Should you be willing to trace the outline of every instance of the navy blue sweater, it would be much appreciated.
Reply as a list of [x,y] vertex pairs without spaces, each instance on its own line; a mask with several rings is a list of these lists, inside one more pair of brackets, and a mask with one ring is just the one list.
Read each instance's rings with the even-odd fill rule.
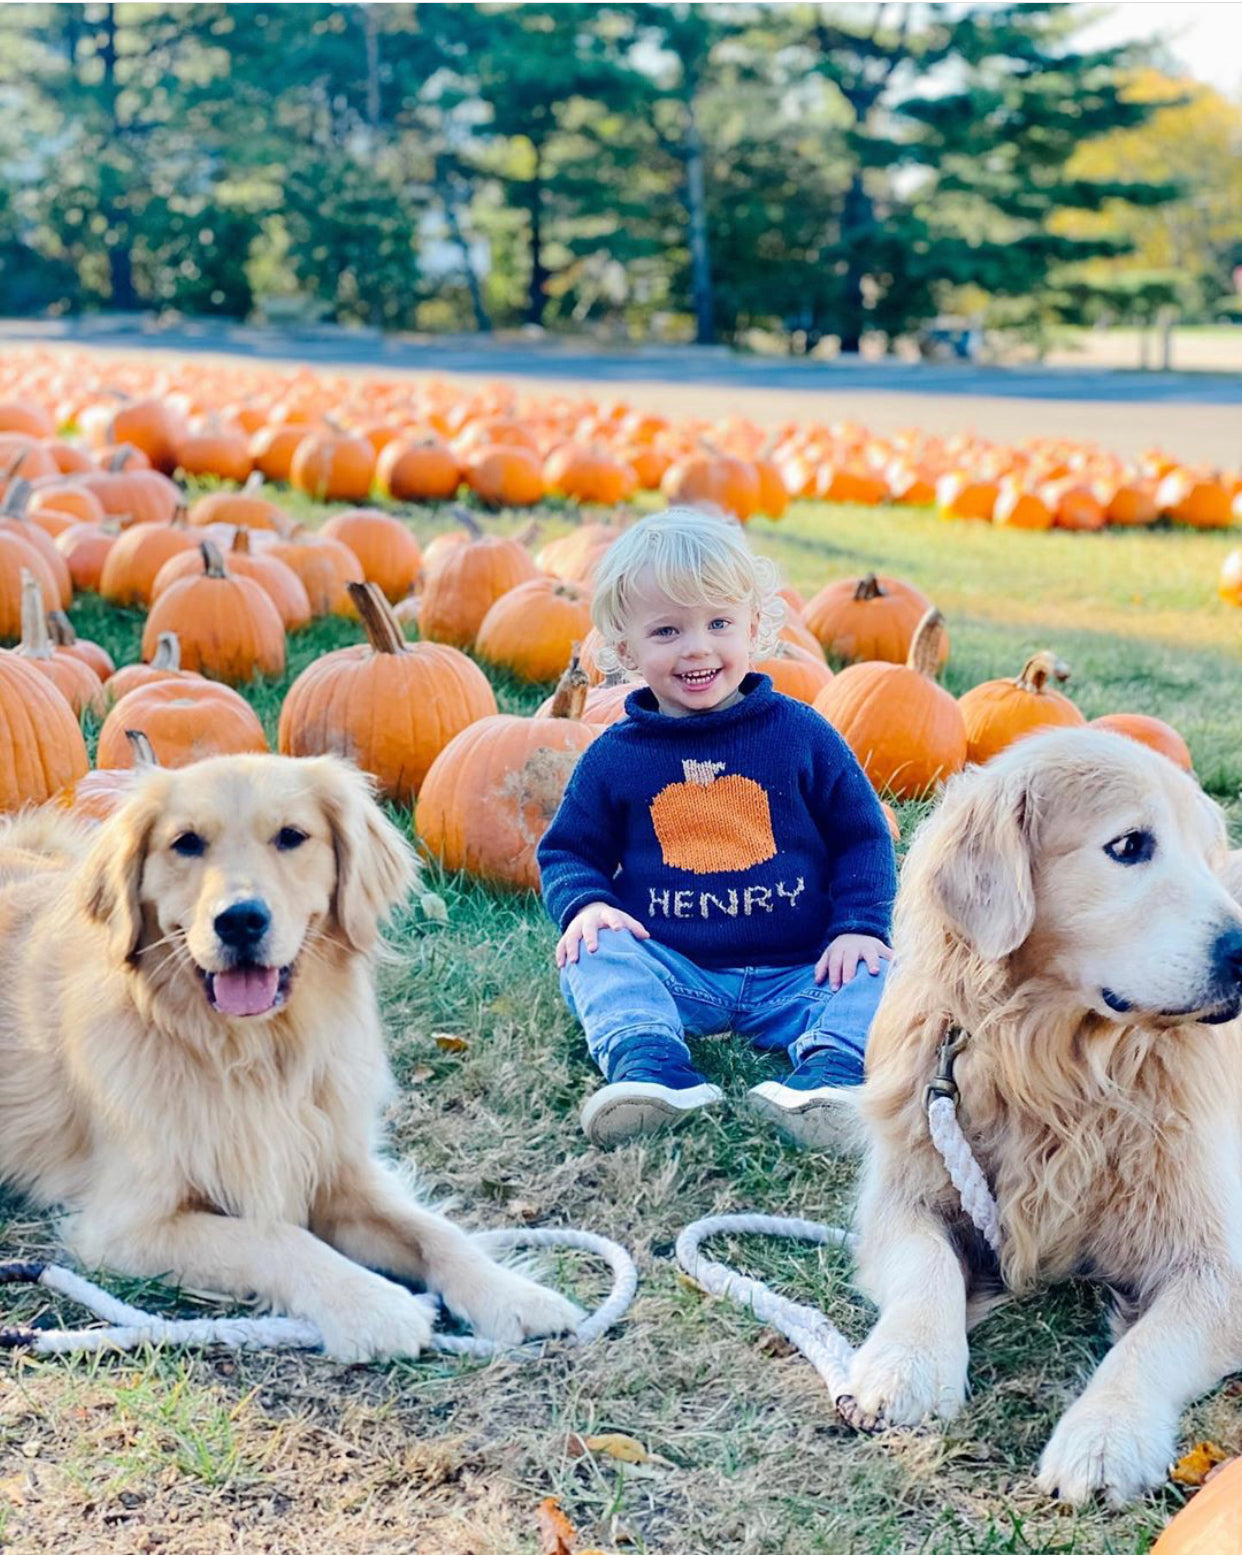
[[613,904],[645,924],[653,936],[703,967],[780,966],[814,963],[832,938],[848,931],[888,940],[896,865],[886,821],[874,791],[850,749],[828,722],[811,707],[777,693],[766,675],[751,673],[742,683],[742,699],[726,709],[683,717],[662,715],[649,688],[638,689],[626,699],[626,719],[606,729],[580,757],[556,814],[537,851],[545,905],[562,931],[581,908],[595,900]]

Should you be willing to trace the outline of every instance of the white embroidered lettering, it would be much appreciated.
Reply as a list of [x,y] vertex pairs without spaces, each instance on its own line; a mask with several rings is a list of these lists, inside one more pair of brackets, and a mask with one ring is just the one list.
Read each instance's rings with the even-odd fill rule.
[[669,907],[670,891],[659,892],[654,888],[649,888],[649,900],[648,916],[656,916],[658,908],[665,917],[669,917]]
[[758,909],[768,912],[772,911],[771,897],[772,893],[769,888],[758,886],[749,886],[744,889],[743,908],[744,914],[748,916],[754,911]]
[[791,906],[795,905],[798,897],[804,888],[805,883],[803,877],[799,877],[795,886],[791,891],[786,889],[784,882],[778,882],[776,888],[778,896],[786,898],[790,902]]
[[703,918],[709,917],[709,904],[713,904],[720,912],[732,917],[738,914],[738,892],[734,889],[730,889],[727,894],[728,898],[727,903],[719,897],[712,893],[703,892],[700,896],[700,910]]
[[688,890],[678,890],[673,895],[673,915],[676,919],[690,916],[692,912],[692,903],[693,893]]

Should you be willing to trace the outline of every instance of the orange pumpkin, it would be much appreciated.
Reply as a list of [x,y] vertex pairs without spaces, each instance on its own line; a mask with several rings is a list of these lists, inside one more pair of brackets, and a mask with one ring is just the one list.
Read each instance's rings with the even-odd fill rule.
[[98,442],[105,445],[131,445],[141,451],[155,470],[170,474],[177,462],[177,443],[182,434],[180,419],[161,400],[147,399],[128,402],[110,410],[101,406],[102,418],[84,415],[83,422],[90,430],[99,425]]
[[216,754],[264,753],[269,749],[259,719],[246,699],[226,685],[198,677],[185,677],[146,684],[130,691],[115,704],[101,727],[96,758],[98,768],[127,768],[134,764],[133,744],[126,733],[135,729],[145,734],[160,766],[181,767]]
[[418,542],[408,527],[392,516],[372,508],[357,508],[336,514],[323,525],[320,533],[347,546],[358,559],[365,581],[377,583],[391,603],[396,603],[410,591],[421,570],[422,554]]
[[554,449],[544,462],[542,474],[547,491],[561,494],[580,503],[593,503],[612,506],[628,498],[634,492],[638,477],[631,467],[602,449],[570,442]]
[[[71,522],[102,523],[106,516],[102,503],[86,486],[76,484],[65,483],[41,488],[33,493],[27,507],[27,513],[31,520],[47,528],[46,518],[65,518]],[[48,529],[54,538],[69,525],[60,524],[55,531]]]
[[[267,481],[289,482],[293,458],[300,444],[317,429],[307,423],[287,423],[262,428],[252,435],[249,446],[249,452],[254,470],[262,475]],[[250,527],[259,527],[251,523]]]
[[319,501],[363,502],[368,497],[374,476],[376,458],[373,447],[367,439],[352,437],[332,431],[312,432],[299,442],[291,460],[289,475],[290,484]]
[[449,549],[425,580],[419,627],[421,637],[463,648],[473,644],[483,620],[493,603],[510,589],[539,576],[533,560],[526,548],[511,538],[483,537]]
[[252,465],[247,439],[243,433],[218,428],[185,435],[177,443],[177,464],[186,474],[191,476],[208,475],[241,483],[251,474]]
[[774,520],[778,520],[783,516],[788,506],[790,494],[780,470],[771,458],[762,457],[754,460],[754,467],[759,484],[758,512]]
[[56,802],[68,809],[79,819],[100,822],[106,819],[128,799],[132,792],[135,771],[159,765],[147,736],[140,730],[125,731],[133,753],[133,768],[94,769],[86,773],[79,781],[56,796]]
[[271,531],[282,535],[289,533],[293,526],[287,514],[275,503],[260,495],[249,484],[240,492],[217,492],[201,497],[192,504],[188,513],[188,522],[195,527],[204,527],[215,524],[228,524],[249,529]]
[[176,632],[166,631],[159,634],[155,652],[149,663],[140,663],[122,666],[107,679],[104,686],[105,699],[108,704],[114,704],[131,691],[143,686],[163,680],[192,679],[201,678],[196,673],[180,668],[180,645]]
[[878,792],[899,799],[923,798],[939,783],[963,767],[967,756],[967,732],[957,701],[932,679],[940,659],[943,622],[938,610],[929,610],[914,633],[906,666],[877,661],[855,664],[840,672],[816,699],[814,705],[834,726],[851,747]]
[[381,492],[399,501],[421,502],[447,499],[455,496],[462,480],[462,471],[457,459],[445,443],[437,437],[419,438],[398,437],[386,445],[377,462],[376,481]]
[[1234,1458],[1214,1473],[1166,1527],[1150,1551],[1150,1555],[1239,1555],[1242,1545],[1242,1458]]
[[556,578],[580,584],[590,584],[599,561],[623,530],[615,524],[585,524],[543,546],[534,558],[540,570]]
[[558,806],[578,757],[600,730],[579,719],[587,687],[578,680],[568,684],[564,678],[550,716],[538,719],[498,714],[478,720],[455,737],[434,760],[422,786],[415,814],[416,828],[426,849],[449,869],[462,870],[492,884],[536,891],[540,885],[535,851]]
[[26,516],[25,511],[31,488],[26,481],[20,479],[13,482],[0,505],[0,531],[16,536],[38,553],[44,566],[37,571],[41,581],[48,572],[54,580],[58,597],[55,605],[67,609],[72,601],[73,587],[68,567],[52,536]]
[[755,669],[770,676],[775,689],[784,695],[812,705],[817,696],[833,678],[833,673],[822,657],[782,638],[778,642],[772,656],[756,663]]
[[1027,488],[1016,478],[1006,477],[1001,482],[992,517],[996,526],[1037,530],[1046,530],[1053,526],[1055,518],[1053,510],[1042,497]]
[[1227,553],[1222,565],[1218,587],[1219,596],[1228,603],[1242,606],[1242,548]]
[[[801,619],[829,655],[849,661],[882,660],[900,665],[906,663],[916,627],[932,604],[915,586],[888,576],[869,573],[863,577],[843,579],[824,586],[805,607]],[[937,637],[941,665],[948,660],[948,632],[941,631]]]
[[54,437],[55,427],[52,418],[43,407],[30,400],[23,399],[0,402],[0,432],[21,434],[40,439]]
[[1031,656],[1017,677],[980,683],[958,699],[968,736],[968,761],[982,765],[1017,740],[1044,728],[1081,726],[1087,721],[1076,706],[1048,683],[1052,680],[1066,681],[1070,670],[1052,653],[1044,649]]
[[[621,720],[626,716],[625,702],[630,694],[644,685],[643,681],[623,674],[608,679],[598,685],[590,686],[578,717],[587,724],[604,727]],[[556,702],[556,692],[541,703],[534,717],[550,717]],[[584,676],[581,666],[577,665],[577,675]],[[575,661],[571,661],[570,670],[575,669]]]
[[259,675],[276,679],[285,671],[286,645],[284,627],[275,605],[260,585],[249,578],[227,573],[221,554],[211,541],[203,540],[199,547],[203,567],[197,574],[174,581],[151,606],[142,638],[143,657],[153,658],[161,631],[176,630],[180,643],[184,666],[232,684],[244,683]]
[[111,470],[80,477],[79,482],[96,496],[108,515],[119,519],[123,527],[144,523],[168,523],[184,504],[184,494],[176,484],[156,470],[137,470],[125,473]]
[[936,503],[942,515],[951,518],[991,521],[999,494],[999,485],[996,481],[974,479],[960,472],[949,472],[936,482]]
[[168,524],[140,524],[125,530],[110,548],[101,571],[99,590],[102,597],[113,605],[134,607],[150,605],[154,582],[161,569],[170,558],[196,549],[199,537],[186,526],[183,510]]
[[493,507],[530,506],[542,500],[545,492],[542,470],[538,456],[526,448],[515,446],[497,446],[488,448],[471,460],[466,470],[466,480],[483,502]]
[[693,506],[715,506],[745,523],[759,510],[761,495],[760,479],[751,461],[707,452],[681,460],[669,467],[661,482],[661,490],[671,503]]
[[39,581],[29,570],[22,570],[22,633],[20,642],[14,652],[34,669],[52,682],[66,698],[75,715],[80,716],[87,709],[100,714],[103,709],[102,687],[98,674],[83,661],[65,650],[56,648],[49,634]]
[[[286,632],[300,629],[309,624],[312,618],[309,598],[300,579],[289,566],[270,554],[252,554],[250,548],[250,531],[239,527],[234,533],[232,545],[224,558],[229,574],[251,578],[268,594],[276,608]],[[152,585],[151,598],[153,603],[174,583],[183,578],[198,575],[202,570],[201,557],[196,549],[175,555],[162,566]]]
[[1126,482],[1116,487],[1109,497],[1106,509],[1107,521],[1113,525],[1131,527],[1145,527],[1155,522],[1160,514],[1154,498],[1154,489],[1150,483],[1140,482]]
[[1090,721],[1092,727],[1107,729],[1135,740],[1164,755],[1186,772],[1193,773],[1193,763],[1188,746],[1178,731],[1162,720],[1148,714],[1107,714]]
[[20,637],[23,623],[22,584],[22,571],[29,571],[38,579],[43,603],[46,609],[60,608],[60,594],[40,555],[20,536],[0,531],[0,640],[11,640]]
[[746,870],[775,856],[777,849],[772,829],[768,793],[758,782],[740,774],[726,774],[724,762],[682,761],[684,780],[665,785],[655,796],[650,807],[652,822],[666,865],[699,874]]
[[550,681],[559,676],[569,663],[574,648],[592,627],[587,591],[579,585],[552,578],[533,578],[510,589],[495,600],[480,624],[474,647],[480,659],[507,669],[519,679],[527,682]]
[[362,568],[353,552],[339,541],[300,528],[284,539],[265,543],[260,554],[276,558],[294,571],[305,589],[313,616],[333,615],[352,616],[355,612],[348,591],[348,583],[364,581]]
[[55,542],[69,569],[74,589],[98,592],[107,558],[121,531],[114,521],[103,525],[84,523],[76,525],[57,536]]
[[1217,477],[1186,470],[1173,470],[1162,479],[1155,493],[1155,502],[1162,515],[1174,522],[1200,529],[1228,528],[1232,521],[1232,495],[1227,485]]
[[90,768],[81,728],[67,700],[52,682],[15,653],[0,653],[0,812],[10,812],[47,802],[63,789],[79,780]]
[[87,639],[80,639],[68,616],[61,610],[47,612],[47,621],[49,636],[57,648],[79,659],[95,672],[101,683],[113,674],[116,667],[111,655],[101,644]]
[[350,591],[367,633],[368,644],[339,649],[314,660],[292,685],[281,709],[278,744],[283,755],[300,756],[334,753],[348,757],[376,778],[382,794],[397,804],[412,804],[434,759],[455,736],[476,721],[497,713],[496,698],[484,673],[457,648],[426,642],[407,644],[385,598],[375,583],[352,583]]

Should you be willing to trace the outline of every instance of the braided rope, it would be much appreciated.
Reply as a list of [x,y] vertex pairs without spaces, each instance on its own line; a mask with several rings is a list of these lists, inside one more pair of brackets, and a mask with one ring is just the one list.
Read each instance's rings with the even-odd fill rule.
[[[858,1429],[873,1429],[881,1423],[863,1418],[847,1388],[854,1349],[821,1310],[782,1297],[763,1283],[702,1255],[699,1246],[713,1236],[751,1234],[773,1236],[852,1249],[858,1239],[845,1229],[807,1220],[750,1214],[708,1216],[687,1226],[677,1238],[675,1254],[682,1271],[713,1296],[726,1296],[751,1310],[757,1319],[777,1330],[807,1358],[823,1380],[840,1415]],[[999,1257],[1001,1239],[998,1211],[983,1174],[958,1123],[954,1100],[941,1096],[928,1106],[929,1132],[969,1215]]]
[[[323,1341],[314,1323],[290,1317],[164,1319],[125,1303],[87,1279],[61,1266],[34,1262],[0,1263],[0,1283],[35,1283],[78,1304],[104,1320],[106,1328],[46,1330],[23,1327],[0,1328],[0,1348],[18,1348],[37,1354],[131,1350],[144,1345],[218,1345],[230,1348],[319,1349]],[[473,1240],[491,1250],[566,1248],[592,1253],[608,1264],[614,1278],[607,1298],[564,1342],[582,1346],[594,1341],[621,1319],[635,1297],[638,1279],[635,1263],[626,1249],[604,1237],[572,1228],[480,1232]],[[440,1353],[486,1358],[501,1354],[511,1357],[541,1354],[542,1339],[511,1347],[483,1338],[433,1334],[428,1348]]]

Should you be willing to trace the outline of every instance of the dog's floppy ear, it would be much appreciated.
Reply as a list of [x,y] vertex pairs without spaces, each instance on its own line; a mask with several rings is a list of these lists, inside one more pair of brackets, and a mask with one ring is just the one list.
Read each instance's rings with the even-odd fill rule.
[[376,803],[368,777],[337,758],[325,757],[308,764],[318,769],[315,776],[321,803],[331,828],[336,859],[336,879],[332,910],[345,941],[355,950],[365,952],[375,947],[381,921],[392,908],[405,899],[418,876],[412,848]]
[[85,915],[108,928],[111,953],[117,962],[132,962],[138,949],[142,931],[141,880],[150,838],[159,809],[149,779],[105,822],[87,856],[77,880]]
[[947,917],[984,959],[996,961],[1010,954],[1024,942],[1034,925],[1035,903],[1030,858],[1030,830],[1034,800],[1017,774],[1000,775],[983,771],[968,772],[948,785],[935,833],[935,854],[930,873],[931,887]]

